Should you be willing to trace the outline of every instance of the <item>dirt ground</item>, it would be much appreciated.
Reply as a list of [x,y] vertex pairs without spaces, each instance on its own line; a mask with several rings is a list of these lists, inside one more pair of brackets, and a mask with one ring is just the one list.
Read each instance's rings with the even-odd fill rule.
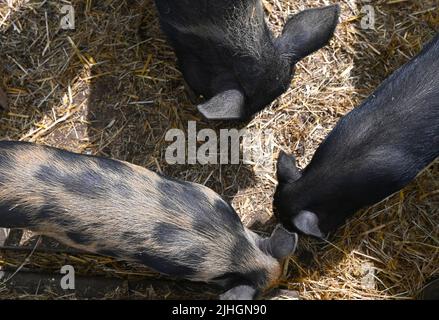
[[[205,122],[189,100],[173,53],[160,30],[152,0],[74,0],[76,30],[60,29],[60,1],[0,0],[0,83],[8,92],[10,108],[0,119],[0,139],[31,141],[75,151],[125,160],[174,177],[207,185],[231,202],[246,224],[257,230],[268,231],[264,225],[272,216],[272,198],[276,182],[274,162],[280,149],[297,155],[300,167],[306,166],[318,145],[341,117],[359,104],[380,82],[417,53],[439,28],[439,2],[435,0],[383,0],[373,1],[343,0],[337,1],[315,0],[264,0],[269,26],[278,34],[288,16],[306,8],[336,3],[341,5],[341,21],[330,45],[300,62],[289,90],[250,122],[243,125]],[[290,259],[281,287],[299,291],[301,299],[405,299],[415,297],[426,280],[439,276],[439,166],[436,161],[405,189],[374,206],[360,212],[333,236],[330,242],[319,242],[302,237],[297,254]],[[205,128],[247,127],[250,132],[271,130],[274,143],[273,165],[261,168],[250,164],[228,165],[170,165],[165,162],[166,132],[174,127],[186,130],[189,120],[197,121],[198,130]],[[373,7],[376,19],[374,29],[366,30],[360,27],[365,4]],[[0,287],[2,297],[12,297],[11,293]],[[0,256],[0,265],[8,265],[8,259]]]

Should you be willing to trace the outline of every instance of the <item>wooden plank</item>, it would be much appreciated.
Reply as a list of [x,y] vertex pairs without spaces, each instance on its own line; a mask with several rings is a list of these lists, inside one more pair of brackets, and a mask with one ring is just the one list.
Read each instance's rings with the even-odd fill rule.
[[[6,279],[12,278],[6,282],[9,293],[5,297],[15,296],[23,298],[72,299],[180,299],[184,300],[211,299],[216,299],[224,290],[206,284],[172,279],[164,277],[144,276],[147,278],[134,279],[125,274],[115,275],[108,274],[105,278],[102,274],[82,274],[75,277],[76,290],[63,290],[60,285],[63,275],[56,273],[50,273],[45,269],[41,269],[40,262],[38,270],[35,269],[31,259],[16,272],[21,260],[25,261],[25,257],[31,253],[53,255],[67,254],[80,257],[84,254],[91,255],[79,250],[68,248],[55,248],[32,245],[28,246],[0,246],[0,255],[17,254],[24,256],[15,267],[10,266],[3,269],[3,277],[0,276],[0,283]],[[298,292],[292,291],[275,289],[262,296],[263,300],[299,300]],[[74,264],[68,260],[64,260],[64,264]],[[61,264],[57,267],[61,268]]]
[[[66,290],[61,287],[61,279],[63,275],[19,271],[16,275],[13,271],[2,271],[0,275],[0,282],[6,281],[6,287],[14,294],[26,299],[38,296],[40,298],[57,299],[59,298],[70,299],[171,299],[186,300],[217,299],[222,290],[205,284],[182,281],[176,281],[161,279],[127,280],[125,279],[85,276],[75,276],[75,290]],[[298,300],[299,298],[297,291],[293,291],[274,289],[262,298],[268,300]]]
[[0,109],[7,110],[9,109],[8,105],[7,96],[5,92],[0,88]]

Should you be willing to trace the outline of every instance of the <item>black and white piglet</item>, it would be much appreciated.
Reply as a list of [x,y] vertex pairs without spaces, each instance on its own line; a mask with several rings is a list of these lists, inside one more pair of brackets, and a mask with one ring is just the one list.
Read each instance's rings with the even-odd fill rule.
[[419,54],[389,77],[364,103],[342,118],[323,143],[318,148],[310,164],[301,172],[297,169],[294,157],[282,153],[278,160],[278,186],[275,194],[274,205],[275,213],[285,227],[291,230],[296,230],[312,236],[323,237],[344,223],[345,219],[362,207],[376,203],[402,188],[415,178],[419,172],[439,156],[439,33]]
[[339,9],[336,5],[303,11],[291,17],[287,22],[281,35],[275,39],[266,23],[262,0],[155,0],[162,28],[175,50],[180,68],[187,83],[194,93],[202,96],[208,101],[198,106],[198,110],[208,119],[219,120],[245,120],[264,108],[289,88],[295,65],[301,59],[326,45],[332,37],[338,21]]
[[2,110],[6,110],[8,109],[8,105],[7,96],[5,92],[0,87],[0,111]]
[[202,185],[170,179],[138,166],[115,160],[76,154],[53,148],[28,143],[1,141],[0,146],[0,227],[11,228],[25,228],[54,238],[72,247],[146,265],[164,274],[196,281],[216,283],[228,290],[222,297],[226,299],[250,299],[260,291],[272,286],[281,274],[282,261],[294,251],[298,235],[287,231],[279,225],[270,238],[263,239],[243,226],[234,209],[216,193]]

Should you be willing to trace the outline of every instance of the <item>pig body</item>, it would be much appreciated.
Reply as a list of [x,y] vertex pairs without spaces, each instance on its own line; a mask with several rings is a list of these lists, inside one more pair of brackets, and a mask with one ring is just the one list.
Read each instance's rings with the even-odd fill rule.
[[391,75],[363,104],[342,118],[318,149],[309,165],[301,173],[296,167],[294,157],[281,154],[278,163],[278,178],[279,184],[275,193],[274,206],[277,216],[287,228],[318,237],[323,237],[344,223],[345,219],[362,207],[374,204],[402,188],[415,178],[419,172],[439,156],[439,34],[418,55]]
[[215,282],[231,290],[225,297],[234,297],[251,298],[255,292],[270,285],[279,277],[281,268],[278,246],[273,246],[280,238],[284,248],[287,243],[293,251],[297,235],[290,234],[280,227],[269,239],[263,239],[244,227],[234,209],[216,193],[201,185],[169,179],[138,166],[115,160],[76,154],[53,148],[27,143],[2,141],[0,145],[0,227],[29,229],[37,233],[52,237],[72,247],[145,265],[165,274],[194,281]]
[[208,119],[219,120],[244,120],[261,110],[289,88],[296,62],[325,45],[332,36],[337,23],[339,11],[338,5],[304,11],[290,18],[284,28],[282,35],[277,38],[273,36],[266,23],[263,6],[261,0],[155,0],[162,28],[172,46],[174,47],[183,76],[190,87],[197,95],[201,95],[208,101],[198,106],[198,110]]

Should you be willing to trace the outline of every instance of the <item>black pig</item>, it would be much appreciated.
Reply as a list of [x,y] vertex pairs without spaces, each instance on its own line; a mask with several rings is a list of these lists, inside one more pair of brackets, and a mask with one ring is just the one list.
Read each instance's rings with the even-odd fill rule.
[[415,178],[419,172],[439,156],[439,33],[418,55],[394,73],[361,105],[342,118],[317,150],[310,164],[301,172],[297,169],[294,157],[282,153],[278,160],[278,184],[273,203],[276,214],[284,226],[291,230],[297,230],[305,234],[323,238],[344,223],[346,218],[362,207],[374,204],[402,188]]
[[2,141],[0,145],[0,227],[11,228],[25,228],[54,238],[72,247],[146,265],[164,274],[196,281],[217,283],[230,290],[222,296],[226,299],[250,299],[258,292],[274,284],[282,273],[281,261],[294,251],[297,240],[297,234],[287,232],[283,227],[278,226],[269,239],[263,239],[243,226],[234,209],[216,193],[204,186],[170,179],[138,166],[115,160],[76,154],[53,148],[28,143]]
[[162,29],[175,50],[180,68],[187,83],[194,93],[202,96],[208,101],[198,106],[198,110],[208,119],[219,120],[245,120],[264,108],[289,88],[295,65],[301,59],[326,45],[332,37],[338,21],[339,9],[337,5],[303,11],[289,18],[280,37],[274,38],[265,21],[264,9],[261,0],[156,0]]

